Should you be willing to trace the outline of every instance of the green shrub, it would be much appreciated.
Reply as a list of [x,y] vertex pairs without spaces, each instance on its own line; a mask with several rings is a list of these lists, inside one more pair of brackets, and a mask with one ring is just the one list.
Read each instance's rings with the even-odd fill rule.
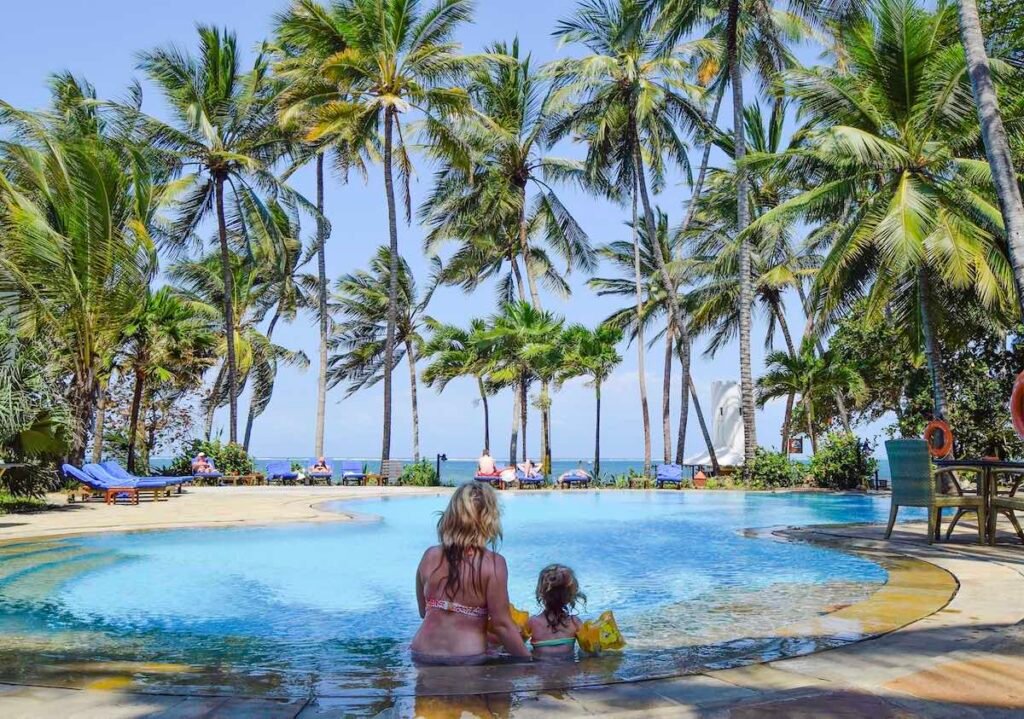
[[399,481],[399,485],[418,486],[440,486],[440,481],[435,467],[426,460],[422,461],[405,466]]
[[796,486],[802,482],[802,470],[798,463],[792,461],[784,454],[758,446],[753,464],[744,473],[751,488],[756,489],[770,489]]
[[41,511],[49,508],[49,505],[44,501],[36,497],[18,496],[12,495],[4,492],[0,492],[0,515],[8,513],[19,513],[26,512]]
[[871,454],[872,448],[869,442],[860,440],[852,433],[836,432],[828,435],[811,460],[810,470],[815,486],[838,490],[849,490],[865,487],[874,476],[878,465],[877,461]]
[[191,463],[192,459],[200,452],[204,452],[214,463],[218,471],[227,475],[241,475],[252,474],[254,470],[254,463],[252,458],[241,445],[234,443],[223,444],[218,440],[209,441],[194,439],[187,444],[180,455],[176,457],[163,473],[170,476],[183,476],[192,474]]

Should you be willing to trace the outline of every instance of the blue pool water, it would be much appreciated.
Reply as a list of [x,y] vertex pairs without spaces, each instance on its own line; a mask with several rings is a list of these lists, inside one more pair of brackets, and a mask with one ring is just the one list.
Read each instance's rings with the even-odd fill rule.
[[[0,672],[27,678],[33,670],[25,658],[37,650],[50,661],[137,661],[190,665],[194,673],[149,679],[150,685],[189,685],[277,693],[362,691],[379,685],[406,686],[415,680],[406,647],[419,622],[413,591],[414,571],[423,550],[434,541],[434,524],[446,496],[350,501],[336,509],[379,517],[376,521],[253,528],[185,530],[86,536],[0,547],[0,635],[17,637],[21,657],[0,653]],[[503,494],[505,538],[501,549],[510,567],[510,597],[519,607],[533,609],[532,594],[539,568],[555,560],[572,566],[589,598],[588,614],[613,609],[633,651],[642,652],[751,636],[834,605],[860,600],[887,578],[884,569],[865,559],[813,546],[744,536],[739,529],[785,525],[884,521],[888,511],[888,498],[797,493],[548,492]]]

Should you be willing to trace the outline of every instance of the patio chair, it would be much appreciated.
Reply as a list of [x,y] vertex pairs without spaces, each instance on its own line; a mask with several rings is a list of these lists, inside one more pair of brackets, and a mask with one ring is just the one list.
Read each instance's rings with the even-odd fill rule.
[[126,479],[114,476],[101,464],[92,463],[83,465],[82,472],[109,486],[123,485],[128,484],[136,489],[140,495],[144,492],[149,493],[154,501],[166,500],[171,495],[170,484],[161,478],[140,478]]
[[333,475],[330,463],[325,459],[328,469],[325,471],[315,471],[311,468],[316,465],[318,458],[311,458],[307,465],[307,472],[312,484],[322,483],[330,485]]
[[295,482],[299,478],[299,474],[291,469],[291,463],[288,461],[276,461],[272,462],[268,462],[266,466],[266,474],[268,481],[272,482],[276,480],[285,483]]
[[375,483],[381,485],[397,484],[404,470],[404,466],[402,462],[397,460],[387,460],[382,463],[381,470],[377,473],[372,473],[366,476],[367,483]]
[[678,490],[682,487],[683,479],[683,469],[681,465],[675,464],[662,464],[657,468],[655,484],[657,489],[663,489],[665,484],[674,484]]
[[[928,509],[928,542],[932,543],[940,539],[942,515],[945,508],[953,508],[976,512],[978,516],[978,542],[984,544],[987,516],[984,496],[961,494],[953,472],[960,471],[980,472],[977,468],[949,466],[936,470],[932,466],[927,443],[924,439],[898,439],[885,442],[890,467],[892,489],[890,515],[885,535],[886,539],[890,538],[900,507],[922,507]],[[953,485],[957,493],[951,495],[941,494],[941,478],[945,473],[954,478]]]
[[991,506],[989,535],[993,544],[995,540],[995,524],[998,514],[1002,513],[1008,518],[1022,544],[1024,544],[1024,532],[1015,514],[1016,511],[1024,511],[1024,496],[1017,496],[1018,489],[1024,479],[1024,474],[1018,471],[1012,472],[999,470],[997,474],[1013,476],[1009,492],[1001,496],[996,489],[991,499]]
[[99,464],[112,476],[118,479],[127,480],[141,480],[150,479],[164,482],[169,486],[176,486],[179,494],[181,493],[183,484],[192,480],[192,476],[183,476],[173,477],[169,476],[141,477],[130,474],[116,461],[108,460]]
[[343,486],[351,483],[358,485],[365,484],[367,476],[362,463],[358,461],[340,461],[338,469],[341,475],[341,483]]
[[[66,478],[78,482],[83,492],[83,500],[93,497],[103,497],[106,504],[114,504],[120,499],[126,499],[132,504],[139,504],[139,489],[129,482],[123,481],[112,485],[96,478],[69,464],[63,464],[62,472]],[[68,498],[69,503],[75,500],[73,492]]]

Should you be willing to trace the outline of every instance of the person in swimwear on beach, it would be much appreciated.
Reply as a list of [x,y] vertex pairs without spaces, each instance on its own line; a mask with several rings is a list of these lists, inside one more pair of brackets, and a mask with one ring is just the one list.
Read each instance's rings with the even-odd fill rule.
[[494,460],[487,449],[484,449],[478,460],[478,468],[477,473],[481,475],[494,475],[498,473]]
[[532,656],[509,612],[508,571],[505,559],[493,549],[501,537],[500,511],[495,490],[486,483],[476,482],[460,486],[453,494],[437,525],[438,544],[426,550],[416,571],[416,596],[422,623],[411,643],[413,661],[418,664],[462,665],[479,664],[487,660],[487,626],[489,617],[492,632],[514,658],[528,659]]

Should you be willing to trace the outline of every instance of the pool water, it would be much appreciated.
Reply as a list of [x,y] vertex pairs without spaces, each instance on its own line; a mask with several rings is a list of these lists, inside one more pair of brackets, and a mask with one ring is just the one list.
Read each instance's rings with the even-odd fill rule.
[[[130,681],[154,688],[292,695],[403,691],[419,681],[406,647],[419,622],[413,590],[414,572],[423,550],[433,542],[436,519],[447,498],[439,496],[352,501],[332,507],[366,518],[356,522],[225,529],[195,529],[76,537],[0,546],[0,634],[12,640],[0,654],[0,678],[36,679],[48,664],[47,682],[81,670],[82,663],[136,663]],[[772,628],[864,598],[886,580],[885,570],[866,559],[814,546],[745,536],[741,530],[758,527],[885,521],[888,498],[800,493],[539,492],[502,495],[505,535],[501,548],[510,568],[510,598],[518,607],[535,610],[533,595],[538,570],[555,560],[573,567],[589,600],[584,617],[613,609],[629,644],[621,665],[600,669],[617,677],[636,670],[637,657],[669,657],[675,666],[718,661],[714,646],[729,646],[732,654],[769,634]]]

